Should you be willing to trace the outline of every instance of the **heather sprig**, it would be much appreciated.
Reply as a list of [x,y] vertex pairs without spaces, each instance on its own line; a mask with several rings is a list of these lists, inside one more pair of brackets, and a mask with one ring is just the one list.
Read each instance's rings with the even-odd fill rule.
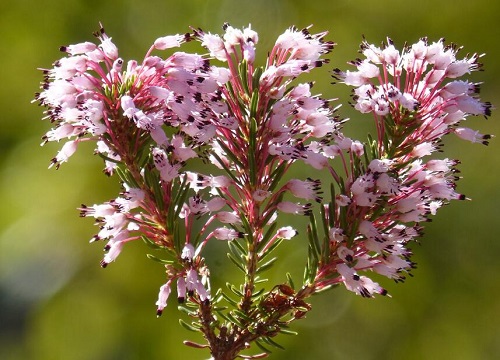
[[[333,76],[339,81],[353,87],[353,107],[361,113],[372,113],[376,132],[364,142],[344,136],[341,128],[347,120],[341,118],[334,101],[313,93],[314,83],[300,81],[301,75],[329,63],[326,57],[336,44],[325,40],[326,32],[316,34],[291,27],[278,37],[263,66],[256,62],[257,33],[251,27],[237,29],[225,23],[223,36],[192,28],[188,34],[160,37],[152,44],[142,61],[120,59],[117,48],[102,27],[96,34],[99,44],[88,42],[62,47],[65,56],[44,72],[45,80],[36,98],[54,127],[43,136],[43,141],[66,141],[50,164],[57,168],[69,159],[82,141],[95,141],[95,153],[104,159],[106,175],[118,176],[124,191],[106,203],[80,207],[81,217],[93,217],[100,230],[90,241],[106,243],[102,268],[116,260],[129,241],[142,240],[156,252],[147,256],[163,265],[166,279],[158,294],[157,315],[161,315],[174,288],[178,302],[191,321],[180,320],[185,328],[202,333],[207,344],[185,341],[186,346],[208,348],[214,360],[267,357],[272,347],[282,347],[272,339],[281,333],[290,333],[289,324],[304,317],[311,308],[307,301],[310,296],[340,284],[361,296],[387,295],[388,291],[368,276],[371,271],[401,283],[415,266],[408,245],[422,234],[422,225],[450,200],[467,198],[456,191],[458,160],[429,156],[443,148],[442,137],[452,132],[463,139],[487,145],[490,137],[460,125],[470,115],[490,116],[491,104],[479,101],[479,84],[457,79],[481,68],[477,53],[457,60],[459,47],[445,45],[442,40],[429,44],[425,38],[399,52],[391,41],[379,48],[364,41],[360,49],[365,58],[353,61],[356,71],[334,69]],[[286,272],[281,283],[267,284],[266,271],[280,260],[273,251],[290,240],[308,242],[302,286]],[[227,258],[241,273],[241,283],[227,283],[227,289],[212,289],[204,250],[209,242],[219,240],[228,242]],[[154,54],[180,47],[187,41],[197,41],[207,53],[202,55],[177,51],[164,57]],[[309,218],[309,226],[299,230],[289,224],[278,228],[278,221],[284,213]],[[291,179],[290,169],[297,166],[308,167],[306,176]],[[241,355],[253,343],[265,352],[255,355]],[[206,173],[194,171],[201,160]]]

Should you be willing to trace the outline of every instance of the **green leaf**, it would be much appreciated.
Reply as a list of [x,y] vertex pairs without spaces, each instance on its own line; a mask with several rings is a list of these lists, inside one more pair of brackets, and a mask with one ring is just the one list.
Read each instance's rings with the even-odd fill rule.
[[252,87],[254,91],[259,89],[260,81],[261,76],[263,72],[263,68],[261,67],[257,67],[254,71],[253,75],[252,76]]
[[[248,170],[250,182],[251,185],[255,185],[257,182],[256,173],[257,175],[256,162],[256,158],[257,154],[256,143],[258,135],[258,125],[255,117],[250,117],[248,147],[248,152],[247,156],[248,160],[248,168],[245,170]],[[252,100],[253,102],[253,97]]]
[[329,228],[334,227],[335,221],[335,216],[336,198],[335,187],[333,183],[331,183],[330,186],[331,201],[328,208],[329,214]]
[[119,164],[115,169],[115,171],[121,180],[123,182],[134,188],[138,188],[140,187],[135,180],[129,171],[125,168],[123,164]]
[[170,260],[161,259],[151,254],[146,254],[147,258],[154,261],[158,262],[162,264],[173,264],[174,262]]
[[310,245],[314,253],[316,260],[318,260],[318,259],[321,254],[321,249],[320,242],[319,242],[315,218],[313,214],[311,214],[310,217],[310,221],[307,231],[308,229],[308,237]]
[[332,285],[328,285],[321,288],[317,290],[315,290],[315,294],[318,294],[325,291],[335,288],[341,285],[339,284],[330,284]]
[[[224,152],[225,156],[234,163],[234,165],[244,170],[245,166],[242,162],[241,162],[239,158],[235,156],[234,151],[229,148],[223,141],[217,141],[217,142]],[[221,159],[217,157],[215,158],[219,161],[220,165],[224,167],[226,165],[220,160]],[[211,153],[211,155],[216,155],[215,153]]]
[[239,258],[243,260],[247,256],[247,252],[246,251],[236,239],[235,240],[229,241],[228,240],[228,245],[229,249],[234,257],[237,258]]
[[270,337],[266,336],[261,339],[268,344],[273,346],[282,350],[285,350],[285,348],[281,345],[271,339]]
[[318,266],[318,259],[317,255],[310,244],[309,243],[308,250],[308,255],[304,276],[304,283],[307,284],[312,284],[314,281],[316,274]]
[[194,311],[189,309],[184,305],[179,305],[178,308],[178,310],[185,313],[190,316],[196,316],[197,312],[195,309]]
[[274,263],[277,259],[277,257],[274,257],[265,263],[257,267],[256,272],[257,274],[267,270],[267,269],[271,268]]
[[253,319],[246,314],[242,311],[237,309],[234,309],[231,313],[248,322],[252,322]]
[[[252,299],[255,299],[259,297],[264,293],[265,289],[261,289],[255,292],[251,295]],[[267,281],[267,279],[260,279],[259,281],[255,281],[255,284],[261,283]]]
[[234,324],[240,328],[245,328],[245,325],[236,317],[230,312],[226,314],[224,315],[226,315],[225,319]]
[[288,283],[293,290],[295,290],[295,287],[294,282],[292,278],[290,273],[288,272],[286,273],[287,281]]
[[250,105],[250,118],[252,119],[256,119],[258,115],[258,111],[259,97],[259,89],[257,88],[256,87],[253,91],[251,100]]
[[218,315],[229,323],[233,323],[232,318],[227,315],[229,314],[222,312],[217,311]]
[[229,177],[237,184],[241,185],[241,183],[239,179],[235,177],[235,176],[232,171],[228,168],[218,155],[214,152],[210,154],[216,159],[218,163],[224,170]]
[[274,169],[270,176],[270,178],[273,180],[268,188],[269,191],[274,191],[277,186],[282,178],[286,170],[288,163],[283,161]]
[[274,251],[284,240],[285,239],[279,238],[266,250],[266,251],[259,259],[259,260],[263,260],[264,259]]
[[241,82],[246,94],[249,94],[250,92],[248,86],[248,65],[246,60],[242,60],[240,64],[239,63],[238,72],[240,76]]
[[122,162],[119,160],[114,159],[107,156],[100,152],[96,152],[98,153],[96,154],[104,160],[112,163],[119,164]]
[[236,295],[239,297],[243,298],[244,297],[242,292],[233,285],[229,283],[226,283],[226,285],[230,291],[231,291]]
[[161,246],[155,243],[150,239],[147,237],[143,235],[141,235],[141,238],[146,245],[151,248],[155,250],[163,249],[164,247]]
[[186,329],[190,331],[197,332],[201,331],[199,329],[193,325],[189,324],[183,320],[181,319],[179,319],[179,321],[180,325],[184,327]]
[[254,282],[256,284],[265,283],[263,282],[267,282],[270,281],[266,278],[261,278],[258,276],[256,276]]
[[239,260],[230,253],[227,253],[228,258],[245,274],[247,273],[246,268],[245,270],[244,264],[241,263],[241,260]]
[[288,335],[298,335],[298,332],[293,331],[288,329],[281,328],[280,331],[282,333]]
[[182,210],[182,207],[186,200],[188,196],[190,188],[187,180],[187,176],[183,176],[183,182],[179,184],[178,180],[174,183],[171,184],[171,192],[175,195],[169,205],[167,216],[167,225],[170,231],[173,227],[177,222],[178,224],[179,214]]
[[[236,301],[232,299],[226,294],[223,292],[222,291],[221,295],[228,303],[235,307],[238,305]],[[226,285],[229,287],[229,286],[227,283]]]
[[257,250],[258,251],[260,251],[263,246],[268,242],[271,237],[275,235],[276,232],[277,222],[273,222],[269,228],[267,230],[258,245]]
[[272,351],[263,346],[260,340],[256,340],[255,343],[261,350],[267,353],[272,353]]

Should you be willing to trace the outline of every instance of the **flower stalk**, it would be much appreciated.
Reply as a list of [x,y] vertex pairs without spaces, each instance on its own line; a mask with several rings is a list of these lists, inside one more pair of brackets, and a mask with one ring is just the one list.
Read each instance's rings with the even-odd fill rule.
[[[423,39],[399,52],[390,39],[380,48],[363,41],[360,51],[365,58],[352,61],[355,71],[335,69],[332,74],[338,81],[354,87],[353,107],[361,113],[373,115],[375,134],[365,142],[346,137],[341,130],[346,120],[337,115],[339,106],[312,93],[313,83],[300,83],[300,76],[330,62],[326,57],[336,44],[325,40],[327,32],[312,34],[309,29],[291,28],[278,37],[263,67],[255,63],[258,34],[250,28],[237,29],[225,23],[222,36],[191,28],[192,33],[159,37],[149,49],[141,63],[120,59],[117,48],[102,27],[96,34],[100,44],[88,42],[61,47],[66,56],[46,70],[41,92],[35,96],[53,125],[42,141],[67,141],[50,163],[57,168],[69,159],[81,141],[96,141],[96,153],[104,160],[106,176],[117,175],[124,189],[117,198],[99,205],[80,207],[82,217],[93,217],[100,229],[91,242],[106,242],[102,268],[116,260],[128,242],[142,240],[156,252],[147,256],[161,264],[165,271],[165,283],[160,286],[156,315],[161,315],[176,288],[179,307],[190,320],[179,319],[187,330],[203,333],[206,345],[186,340],[185,345],[208,350],[214,360],[265,358],[278,345],[276,335],[294,333],[288,328],[311,310],[308,297],[340,285],[365,298],[389,293],[367,275],[372,271],[401,283],[415,266],[409,244],[421,235],[423,225],[448,201],[467,199],[456,190],[458,160],[429,156],[442,149],[442,136],[455,133],[459,138],[487,145],[490,137],[460,125],[469,116],[490,116],[491,104],[478,99],[479,84],[457,79],[481,68],[477,53],[457,60],[458,48]],[[273,250],[295,241],[308,241],[303,283],[299,286],[288,273],[280,284],[267,284],[266,272],[280,261]],[[210,241],[227,241],[229,261],[242,273],[240,284],[227,283],[227,289],[212,289],[204,249]],[[177,51],[165,57],[154,54],[182,46],[186,41],[198,41],[208,54],[200,55]],[[277,227],[284,215],[309,217],[308,227],[298,230],[289,225]],[[299,166],[309,169],[303,178],[290,178],[290,169]],[[208,165],[209,173],[192,172],[199,158]],[[340,169],[333,166],[335,158],[340,159]]]

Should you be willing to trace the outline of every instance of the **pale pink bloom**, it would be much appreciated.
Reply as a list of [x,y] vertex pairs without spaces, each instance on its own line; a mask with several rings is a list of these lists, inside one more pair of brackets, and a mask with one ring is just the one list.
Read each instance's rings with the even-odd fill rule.
[[129,95],[125,95],[121,97],[120,102],[121,107],[124,112],[124,115],[130,118],[134,117],[134,115],[140,110],[135,107],[135,105],[133,100]]
[[195,250],[192,244],[188,243],[184,245],[184,246],[181,253],[181,259],[189,261],[191,261],[195,255]]
[[468,73],[470,73],[471,68],[471,64],[466,60],[457,60],[447,66],[446,69],[445,75],[449,78],[455,78],[460,77]]
[[181,162],[188,160],[188,159],[197,157],[196,153],[192,148],[188,147],[185,146],[183,138],[180,136],[174,136],[171,141],[170,145],[173,147],[173,151],[174,159]]
[[220,197],[213,197],[213,198],[209,200],[206,204],[207,209],[211,212],[218,211],[223,208],[226,204],[226,200],[224,198]]
[[103,52],[105,56],[115,61],[118,57],[118,50],[115,44],[111,41],[112,39],[113,38],[107,36],[104,32],[104,29],[101,29],[101,33],[99,37],[101,41],[101,45],[100,43],[99,48]]
[[105,239],[116,236],[118,234],[127,227],[128,223],[128,219],[126,215],[122,213],[115,213],[108,215],[104,217],[104,225],[96,236],[100,239]]
[[392,279],[396,281],[402,281],[406,278],[402,274],[402,272],[412,267],[412,263],[409,261],[400,257],[391,254],[386,256],[382,258],[380,263],[373,265],[372,269],[377,273]]
[[442,172],[446,172],[450,171],[451,167],[455,166],[457,163],[456,161],[447,159],[433,159],[426,162],[425,167],[430,171]]
[[435,200],[437,201],[431,201],[428,206],[428,210],[432,215],[436,215],[437,211],[443,204],[443,202],[441,201]]
[[210,299],[210,295],[208,291],[203,284],[199,281],[196,284],[195,289],[201,301],[204,302]]
[[417,157],[423,157],[431,154],[433,153],[435,149],[435,145],[432,143],[428,142],[424,142],[415,146],[411,152],[412,156]]
[[342,134],[338,134],[340,135],[336,136],[336,142],[340,149],[348,151],[349,149],[350,151],[353,141],[351,138],[347,137]]
[[87,63],[87,57],[82,55],[78,55],[80,56],[76,56],[65,58],[60,59],[56,67],[52,71],[53,76],[57,79],[62,79],[69,80],[69,79],[85,72],[88,68]]
[[355,195],[359,195],[369,191],[369,189],[373,188],[375,184],[375,181],[372,174],[364,174],[356,179],[352,184],[351,187],[351,192]]
[[94,51],[97,47],[94,43],[88,42],[82,42],[84,43],[80,43],[67,46],[62,46],[59,50],[64,51],[69,54],[74,55],[85,54],[85,53]]
[[231,229],[224,227],[220,227],[222,228],[218,228],[213,231],[213,235],[216,239],[221,240],[228,240],[230,241],[239,238],[243,238],[244,234],[233,229]]
[[116,260],[116,259],[122,251],[125,241],[114,241],[105,255],[103,261],[102,259],[101,266],[106,268],[107,264],[108,264]]
[[361,76],[366,80],[377,77],[380,75],[380,71],[379,67],[375,65],[370,63],[368,60],[365,60],[356,66],[360,75]]
[[233,212],[221,211],[217,213],[216,212],[215,217],[216,219],[223,223],[236,224],[237,224],[241,223],[241,220],[237,214]]
[[154,43],[154,47],[159,50],[164,50],[169,48],[178,47],[184,42],[184,36],[182,35],[176,34],[178,35],[173,35],[157,38]]
[[69,123],[65,123],[56,128],[49,131],[43,136],[44,143],[48,141],[58,141],[64,138],[70,138],[70,137],[75,135],[79,132],[79,128]]
[[164,309],[167,305],[168,298],[171,292],[171,280],[168,281],[168,282],[160,287],[160,289],[158,297],[158,301],[156,302],[157,308],[157,316],[160,317]]
[[378,240],[376,239],[381,239],[381,235],[380,233],[373,223],[367,220],[362,220],[359,225],[358,230],[364,236],[369,239],[373,239]]
[[224,84],[228,82],[231,78],[231,74],[229,70],[225,68],[213,66],[210,69],[209,76],[220,84]]
[[111,204],[110,203],[106,203],[104,204],[95,204],[92,206],[88,207],[84,205],[80,209],[80,216],[85,217],[89,216],[93,216],[95,218],[103,217],[114,214],[116,212],[116,208]]
[[369,80],[369,79],[365,77],[358,71],[352,72],[354,71],[347,70],[347,71],[343,73],[343,78],[342,76],[343,81],[346,85],[353,86],[360,86],[366,84]]
[[224,42],[220,36],[208,33],[201,36],[202,43],[200,44],[205,47],[210,51],[210,55],[221,61],[226,61],[227,57],[226,50]]
[[382,50],[382,56],[384,61],[388,64],[395,65],[399,63],[400,59],[400,54],[398,50],[393,46],[395,45],[390,44]]
[[271,195],[271,192],[263,190],[257,190],[253,192],[252,197],[255,201],[260,202],[264,201],[267,198]]
[[226,26],[225,27],[225,33],[223,36],[226,46],[237,46],[244,42],[243,33],[240,29],[237,29],[229,25],[228,25]]
[[74,141],[70,141],[66,142],[56,156],[56,157],[51,160],[51,164],[49,165],[49,169],[50,168],[55,165],[56,169],[63,163],[68,161],[69,158],[74,154],[77,149],[78,142],[76,140]]
[[349,205],[352,201],[348,196],[343,194],[340,194],[336,196],[335,203],[339,206],[345,206]]
[[357,141],[353,141],[351,145],[351,150],[357,157],[361,157],[364,153],[364,147],[362,143],[356,140]]
[[129,204],[129,208],[134,208],[140,206],[143,202],[145,198],[145,194],[144,190],[137,188],[132,188],[128,186],[130,185],[124,184],[126,191],[123,195],[124,195]]
[[420,222],[425,221],[427,220],[419,210],[414,209],[405,213],[398,215],[398,219],[403,222]]
[[348,248],[344,246],[339,246],[337,249],[337,254],[341,260],[345,261],[346,262],[352,262],[354,259],[354,254],[355,254],[353,250]]
[[403,93],[398,99],[399,103],[406,109],[411,110],[417,110],[419,103],[412,94],[408,93]]
[[455,96],[460,95],[469,95],[479,92],[479,85],[472,83],[468,81],[457,80],[451,82],[447,84],[442,88],[439,95],[445,99],[449,99]]
[[178,301],[179,303],[183,303],[185,300],[187,287],[186,285],[186,281],[184,277],[179,277],[177,280],[177,287]]
[[451,200],[451,199],[464,200],[465,196],[456,192],[452,186],[452,184],[442,183],[438,183],[428,187],[429,192],[433,198]]
[[325,34],[321,34],[313,35],[309,34],[305,31],[298,31],[293,28],[289,28],[283,34],[278,37],[275,44],[275,48],[281,51],[286,51],[290,53],[290,59],[308,60],[315,61],[319,59],[321,55],[329,51],[333,48],[333,44],[329,43],[323,43],[321,40]]
[[397,202],[395,206],[396,210],[397,210],[402,213],[406,213],[413,210],[418,208],[422,203],[422,199],[417,195],[415,193],[415,195],[403,198],[397,201]]
[[348,290],[355,292],[355,293],[364,297],[373,297],[374,294],[387,295],[387,291],[380,286],[379,284],[374,282],[370,279],[364,276],[359,276],[354,269],[350,268],[346,264],[342,263],[337,265],[337,270],[340,274],[345,285]]
[[399,181],[395,178],[390,176],[386,173],[382,173],[377,177],[376,181],[376,185],[379,191],[383,194],[390,195],[394,195],[398,194],[400,189],[400,185]]
[[474,143],[481,143],[485,145],[488,145],[488,139],[492,138],[491,137],[491,135],[484,135],[477,131],[467,128],[459,127],[461,128],[458,128],[454,129],[454,133],[459,137],[462,139],[470,141]]
[[310,179],[303,181],[296,179],[291,179],[284,187],[291,192],[295,196],[303,199],[310,200],[314,200],[318,202],[321,201],[321,184],[319,180],[314,180]]
[[378,195],[373,193],[368,192],[364,192],[362,193],[356,194],[353,196],[353,200],[355,201],[358,206],[367,207],[373,206],[376,202],[378,198]]
[[166,182],[170,182],[179,175],[179,170],[181,166],[180,164],[171,165],[167,158],[167,156],[164,150],[159,148],[154,148],[152,152],[154,160],[155,167],[157,168],[160,173],[161,179]]
[[300,215],[307,215],[310,213],[311,209],[311,204],[304,204],[304,205],[288,201],[283,201],[277,204],[277,209],[285,213],[288,213]]
[[329,229],[329,233],[328,234],[330,241],[337,242],[335,243],[340,243],[344,241],[345,238],[343,229],[334,227],[333,227]]
[[384,57],[381,49],[373,45],[367,44],[368,43],[363,43],[364,48],[363,51],[363,55],[371,62],[375,64],[379,64],[383,62]]
[[304,151],[303,154],[304,158],[302,160],[307,164],[311,165],[314,169],[319,170],[320,170],[328,166],[328,158],[325,156],[323,154],[311,151]]
[[392,163],[393,162],[389,159],[373,159],[370,163],[368,167],[372,172],[379,173],[386,173],[389,169]]
[[297,231],[291,227],[289,226],[285,226],[287,227],[283,227],[277,230],[277,237],[280,238],[288,240],[297,235]]
[[154,140],[156,144],[160,146],[167,147],[169,146],[170,142],[165,132],[162,127],[158,126],[155,126],[149,131],[152,139]]

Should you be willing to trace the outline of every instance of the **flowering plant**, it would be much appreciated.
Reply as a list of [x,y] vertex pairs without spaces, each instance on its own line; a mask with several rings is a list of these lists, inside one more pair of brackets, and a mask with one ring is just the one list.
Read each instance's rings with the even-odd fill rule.
[[[180,307],[191,319],[180,323],[186,328],[203,334],[206,344],[184,341],[189,346],[208,349],[213,359],[265,358],[273,347],[282,347],[273,339],[279,334],[294,333],[288,328],[293,321],[303,318],[311,308],[307,298],[322,291],[340,285],[361,296],[387,295],[387,290],[367,276],[371,271],[401,283],[414,266],[408,244],[422,235],[422,226],[444,203],[467,198],[456,191],[458,160],[428,156],[442,149],[441,137],[452,133],[465,140],[487,144],[490,137],[460,125],[470,115],[490,116],[491,104],[478,100],[479,84],[457,79],[481,67],[477,53],[457,60],[458,47],[423,39],[399,52],[390,40],[380,48],[363,41],[361,49],[364,58],[353,61],[354,70],[332,70],[334,79],[353,87],[353,108],[373,116],[376,132],[364,142],[348,138],[341,130],[344,123],[332,101],[311,93],[313,83],[299,82],[297,78],[325,64],[334,44],[324,40],[326,34],[290,28],[278,37],[263,66],[256,65],[255,54],[258,34],[249,27],[241,30],[225,24],[223,37],[194,28],[189,34],[158,37],[141,62],[131,60],[125,63],[102,27],[95,35],[101,43],[86,42],[60,48],[66,55],[46,71],[42,91],[35,96],[54,127],[43,137],[44,142],[67,140],[50,164],[57,168],[69,159],[82,141],[96,141],[96,152],[104,161],[106,175],[118,177],[124,189],[114,200],[91,206],[81,205],[81,216],[94,218],[100,230],[90,241],[106,242],[102,268],[115,261],[128,242],[142,240],[162,255],[147,255],[162,264],[166,274],[156,305],[160,317],[174,288]],[[272,252],[299,234],[308,245],[301,285],[287,273],[279,284],[267,284],[265,274],[279,259]],[[211,289],[210,270],[205,260],[206,246],[215,239],[228,242],[228,258],[241,273],[241,284],[227,283],[227,289]],[[163,58],[153,53],[179,47],[187,41],[197,41],[209,52],[205,55],[177,52]],[[282,223],[282,213],[308,217],[308,225],[302,230]],[[309,167],[309,174],[322,174],[322,179],[311,177],[291,178],[290,170],[297,166]],[[241,354],[254,343],[264,352],[251,355]],[[196,166],[207,170],[196,173]]]

